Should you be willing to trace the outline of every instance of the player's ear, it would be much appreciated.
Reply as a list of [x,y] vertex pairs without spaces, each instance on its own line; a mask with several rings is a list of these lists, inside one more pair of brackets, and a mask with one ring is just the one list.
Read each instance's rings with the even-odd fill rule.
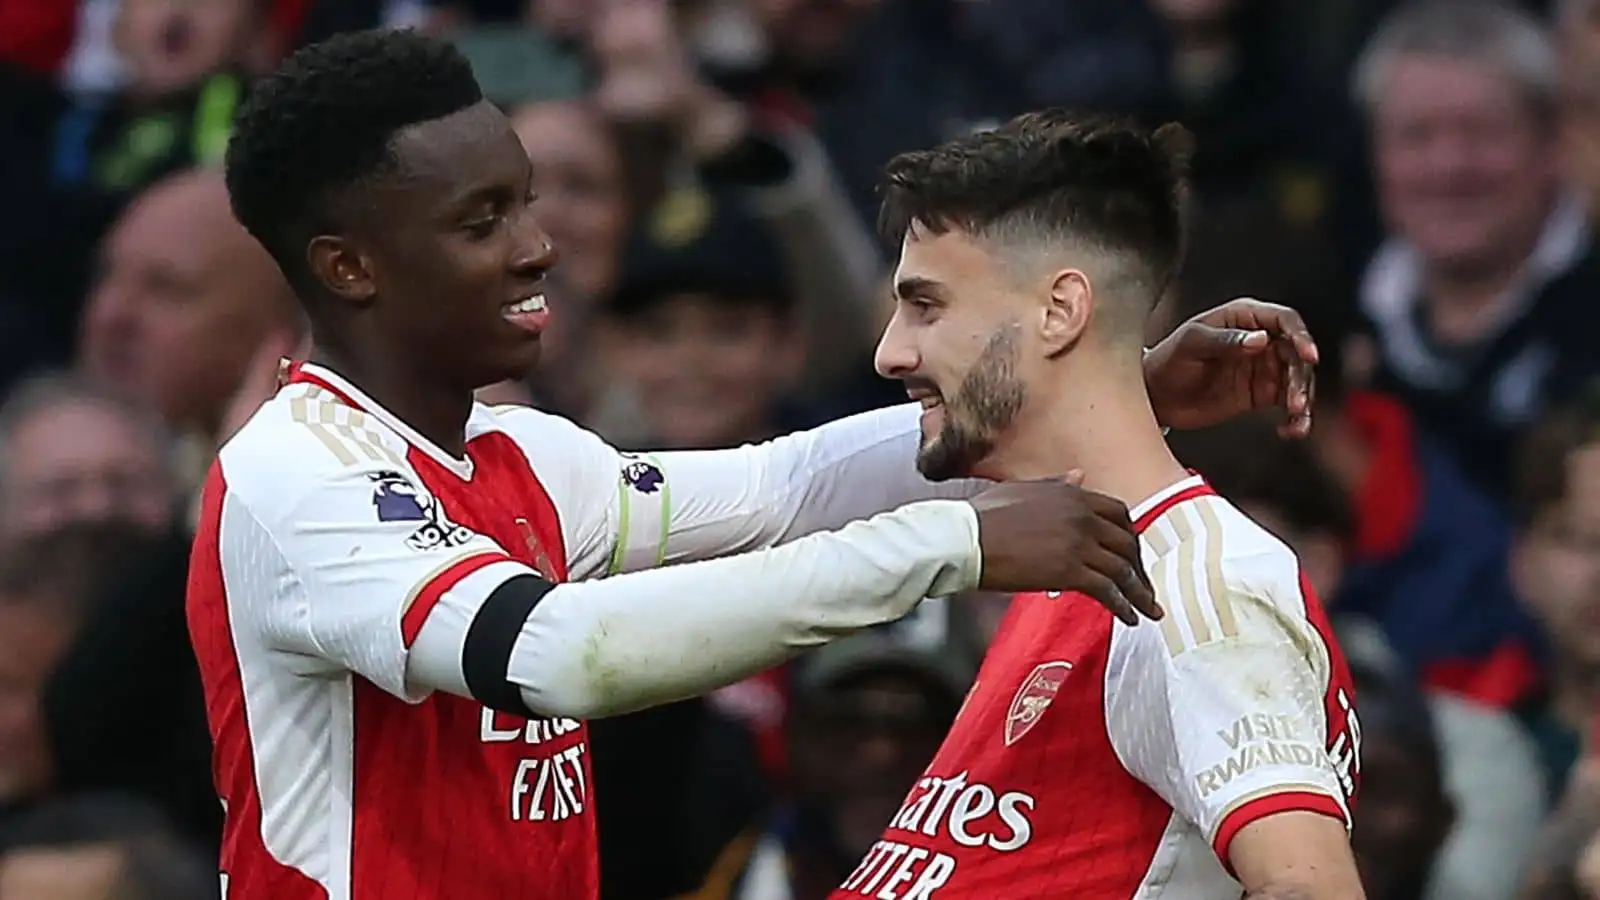
[[1093,309],[1093,295],[1091,283],[1083,271],[1076,269],[1065,269],[1055,272],[1050,281],[1042,318],[1041,341],[1047,355],[1053,357],[1071,350],[1087,330]]
[[334,296],[360,304],[368,303],[377,292],[369,259],[345,238],[332,235],[321,235],[312,239],[307,248],[307,261],[311,270],[321,284]]

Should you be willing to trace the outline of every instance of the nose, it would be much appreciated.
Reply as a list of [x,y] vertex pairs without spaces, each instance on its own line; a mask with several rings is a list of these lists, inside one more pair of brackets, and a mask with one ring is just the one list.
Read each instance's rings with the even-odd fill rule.
[[530,213],[518,217],[514,245],[515,251],[511,259],[511,268],[518,275],[537,276],[555,264],[560,257],[550,236]]
[[898,309],[891,318],[878,342],[874,357],[875,369],[882,377],[900,379],[914,372],[921,361],[902,317]]

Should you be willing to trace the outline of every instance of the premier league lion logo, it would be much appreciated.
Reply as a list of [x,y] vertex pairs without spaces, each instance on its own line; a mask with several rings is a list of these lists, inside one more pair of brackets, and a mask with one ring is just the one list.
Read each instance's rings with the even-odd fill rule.
[[625,466],[622,472],[622,478],[625,483],[641,493],[648,494],[654,493],[660,489],[665,480],[662,472],[655,464],[643,459],[634,459]]
[[421,491],[403,474],[391,470],[368,474],[368,478],[374,483],[373,504],[380,522],[431,521],[430,510],[433,504],[432,498]]

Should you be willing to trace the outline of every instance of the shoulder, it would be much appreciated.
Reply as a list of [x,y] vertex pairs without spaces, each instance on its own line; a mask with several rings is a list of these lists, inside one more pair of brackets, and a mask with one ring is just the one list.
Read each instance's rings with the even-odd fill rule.
[[469,437],[491,432],[502,432],[517,444],[537,470],[581,468],[603,463],[607,468],[615,468],[618,453],[599,436],[562,416],[524,406],[511,405],[489,406],[480,404],[475,409],[469,427]]
[[287,386],[259,410],[220,450],[210,489],[224,491],[230,502],[245,506],[257,520],[268,525],[283,520],[332,485],[354,481],[364,483],[383,473],[399,473],[412,480],[417,477],[407,460],[406,441],[375,418],[349,406],[312,385]]
[[1302,576],[1299,560],[1287,545],[1222,498],[1210,495],[1179,505],[1149,527],[1142,537],[1151,553],[1149,568],[1158,599],[1168,612],[1161,629],[1170,649],[1175,651],[1233,638],[1257,629],[1298,633],[1307,622],[1315,603]]

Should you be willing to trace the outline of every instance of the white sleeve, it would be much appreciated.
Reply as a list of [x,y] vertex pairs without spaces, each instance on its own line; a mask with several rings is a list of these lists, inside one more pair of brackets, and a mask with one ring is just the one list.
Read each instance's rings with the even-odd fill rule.
[[576,580],[768,547],[808,534],[831,529],[917,500],[971,497],[982,485],[976,481],[928,482],[915,469],[920,410],[912,404],[856,415],[768,442],[726,450],[623,454],[567,421],[530,409],[496,408],[497,417],[523,448],[538,473],[561,473],[546,482],[563,520],[572,580]]
[[853,631],[902,618],[924,597],[947,595],[976,585],[980,572],[977,517],[969,503],[928,500],[769,550],[604,579],[554,585],[523,579],[496,588],[486,602],[476,602],[477,592],[447,592],[422,627],[411,661],[410,678],[459,694],[470,695],[495,708],[577,718],[614,715],[703,693],[776,665],[799,651]]
[[224,571],[246,587],[230,598],[259,597],[245,612],[270,647],[286,655],[302,675],[355,672],[393,695],[415,702],[426,696],[431,685],[407,685],[408,652],[432,609],[448,596],[454,605],[477,606],[504,580],[533,571],[512,559],[493,540],[451,522],[414,474],[386,462],[330,470],[295,498],[286,498],[269,512],[253,509],[231,491],[224,503],[219,542]]
[[[1160,623],[1116,624],[1106,680],[1107,729],[1122,764],[1204,833],[1224,865],[1228,865],[1228,845],[1241,827],[1263,816],[1294,809],[1314,810],[1349,822],[1347,800],[1328,750],[1330,663],[1326,648],[1307,621],[1270,601],[1214,582],[1215,593],[1192,578],[1176,579],[1183,587],[1177,594],[1163,592],[1160,561],[1151,575],[1168,616]],[[1207,633],[1200,641],[1192,637],[1196,629]],[[1209,623],[1191,629],[1185,622]]]

